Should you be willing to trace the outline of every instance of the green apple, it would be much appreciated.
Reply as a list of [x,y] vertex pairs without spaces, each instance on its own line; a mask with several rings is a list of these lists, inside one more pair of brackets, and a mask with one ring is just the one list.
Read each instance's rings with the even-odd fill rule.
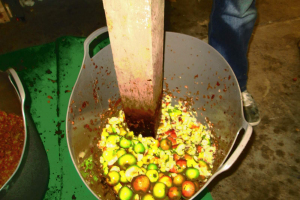
[[195,179],[199,178],[200,174],[198,169],[194,168],[187,168],[186,173],[185,171],[186,177],[190,180],[197,180]]
[[131,200],[133,196],[133,191],[129,188],[130,187],[124,186],[120,189],[118,194],[121,200]]
[[114,171],[110,171],[107,176],[108,176],[106,179],[107,183],[112,186],[114,186],[118,184],[120,180],[120,176],[118,172]]
[[150,163],[147,167],[147,170],[153,169],[154,170],[158,170],[158,168],[156,164],[151,163],[151,165]]
[[135,153],[142,154],[145,152],[145,148],[143,144],[142,143],[138,143],[134,145],[134,149]]
[[129,140],[124,137],[123,136],[120,140],[120,147],[121,147],[126,149],[130,147],[132,143],[131,140]]
[[150,182],[155,183],[153,182],[157,182],[159,178],[157,170],[151,169],[146,172],[146,176],[149,178]]
[[111,135],[107,138],[106,143],[115,144],[120,141],[120,137],[117,135]]
[[162,199],[166,197],[167,191],[167,187],[164,183],[158,182],[154,185],[153,190],[153,195],[155,198]]
[[118,160],[118,164],[121,168],[121,169],[125,170],[127,168],[132,165],[135,165],[137,162],[136,156],[135,158],[132,154],[125,154],[121,156]]

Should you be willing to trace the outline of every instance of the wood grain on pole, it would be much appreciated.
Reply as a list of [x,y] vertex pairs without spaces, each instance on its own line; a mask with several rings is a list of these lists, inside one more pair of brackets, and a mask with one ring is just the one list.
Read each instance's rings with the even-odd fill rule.
[[125,114],[131,128],[140,133],[143,129],[142,135],[146,136],[154,136],[159,122],[159,113],[162,94],[163,70],[163,49],[164,27],[164,0],[103,0],[110,40],[120,93]]

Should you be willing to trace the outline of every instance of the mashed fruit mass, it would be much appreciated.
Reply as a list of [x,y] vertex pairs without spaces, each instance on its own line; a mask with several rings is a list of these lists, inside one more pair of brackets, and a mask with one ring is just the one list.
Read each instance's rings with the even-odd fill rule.
[[[172,106],[172,98],[167,95],[162,102],[161,122],[157,132],[156,138],[150,137],[143,137],[141,134],[137,136],[128,129],[123,111],[120,111],[118,116],[109,118],[107,123],[101,134],[101,138],[96,145],[101,152],[98,157],[98,171],[103,183],[113,190],[114,194],[108,195],[103,199],[112,198],[110,199],[118,198],[124,200],[172,199],[191,198],[205,183],[212,174],[213,164],[216,152],[215,140],[210,128],[198,122],[195,116],[197,113],[189,109],[184,102],[179,101],[175,106]],[[83,177],[88,177],[88,168],[92,168],[92,156],[81,164],[81,173]],[[89,174],[93,181],[98,181],[98,177]]]
[[22,117],[18,116],[14,114],[7,114],[6,112],[0,111],[0,189],[4,185],[14,172],[19,164],[22,153],[24,142],[24,128],[23,121]]

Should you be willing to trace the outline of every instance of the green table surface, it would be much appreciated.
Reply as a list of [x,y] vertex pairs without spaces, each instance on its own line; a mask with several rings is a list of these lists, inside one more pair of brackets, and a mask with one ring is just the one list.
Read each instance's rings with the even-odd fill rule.
[[[85,38],[69,37],[62,37],[52,43],[29,48],[6,54],[0,56],[0,70],[3,71],[11,67],[16,70],[24,86],[26,93],[26,106],[30,107],[30,112],[47,153],[50,167],[50,178],[47,191],[45,195],[44,199],[59,200],[69,200],[73,199],[82,200],[94,200],[96,199],[84,184],[80,178],[72,162],[68,149],[66,138],[65,122],[69,98],[73,87],[77,78],[83,59],[83,45]],[[196,199],[208,200],[212,199],[210,192],[206,188]],[[94,50],[95,53],[108,44],[108,39],[100,43]]]

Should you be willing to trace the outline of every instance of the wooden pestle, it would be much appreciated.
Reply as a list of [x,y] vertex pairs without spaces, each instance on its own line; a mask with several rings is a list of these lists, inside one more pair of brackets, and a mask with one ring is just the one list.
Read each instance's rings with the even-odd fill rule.
[[163,75],[163,54],[164,20],[164,0],[103,0],[106,18],[117,78],[124,111],[129,127],[137,134],[141,133],[144,136],[156,136],[156,131],[160,121],[160,113],[162,93]]

